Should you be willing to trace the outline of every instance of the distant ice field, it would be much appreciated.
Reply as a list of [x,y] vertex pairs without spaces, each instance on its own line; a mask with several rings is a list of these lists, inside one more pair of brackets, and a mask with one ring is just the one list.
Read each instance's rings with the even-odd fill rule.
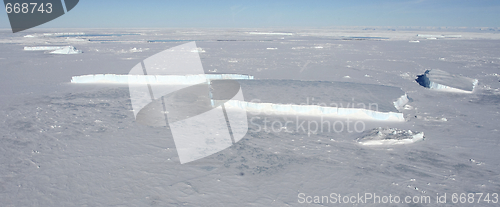
[[[496,34],[453,31],[380,31],[288,30],[273,31],[268,29],[208,30],[187,29],[157,30],[87,30],[61,31],[86,34],[85,36],[41,35],[54,31],[34,30],[14,34],[0,30],[0,124],[0,203],[4,206],[177,206],[301,206],[297,195],[328,196],[332,193],[351,196],[360,193],[374,193],[378,195],[431,196],[433,203],[420,206],[436,206],[436,194],[448,193],[448,206],[452,206],[451,193],[500,193],[499,125],[500,115],[500,42]],[[169,127],[153,127],[140,125],[135,121],[127,85],[86,84],[78,85],[69,83],[72,76],[92,74],[126,74],[140,61],[164,50],[192,40],[196,42],[205,73],[232,73],[253,75],[256,81],[240,81],[246,98],[258,97],[266,102],[303,103],[309,98],[310,103],[335,101],[344,103],[380,100],[380,110],[397,111],[390,106],[393,92],[407,94],[410,101],[401,109],[405,122],[360,121],[318,116],[303,116],[248,113],[249,131],[243,139],[225,150],[188,164],[180,164]],[[449,93],[422,87],[414,80],[430,68],[478,80],[473,93]],[[408,144],[375,147],[359,144],[356,140],[380,127],[425,133],[424,139]],[[23,47],[72,46],[84,53],[70,55],[52,54],[41,51],[24,51]],[[429,39],[416,34],[457,35],[462,37]],[[491,203],[478,202],[474,206],[495,206]],[[287,33],[282,35],[258,34],[270,32]],[[365,93],[354,93],[367,87]]]

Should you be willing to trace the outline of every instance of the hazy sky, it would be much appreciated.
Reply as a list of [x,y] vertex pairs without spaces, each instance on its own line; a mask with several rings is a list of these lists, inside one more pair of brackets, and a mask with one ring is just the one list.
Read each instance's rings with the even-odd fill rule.
[[[80,0],[79,4],[69,13],[39,27],[50,28],[109,28],[184,27],[317,27],[340,26],[456,26],[479,27],[500,27],[500,0],[425,0],[407,1],[385,0],[334,1],[306,0],[300,1],[290,0],[286,1],[276,0],[260,1],[256,0],[250,1],[227,0],[211,1],[186,0],[182,1],[166,0]],[[10,27],[6,11],[0,17],[0,27],[5,28]]]

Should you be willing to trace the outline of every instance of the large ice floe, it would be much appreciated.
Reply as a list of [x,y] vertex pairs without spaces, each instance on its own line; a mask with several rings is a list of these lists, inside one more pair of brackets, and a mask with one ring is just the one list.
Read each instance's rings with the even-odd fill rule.
[[458,75],[451,74],[445,71],[437,69],[428,70],[423,74],[418,76],[416,80],[420,85],[428,88],[443,91],[449,92],[468,93],[472,93],[474,89],[478,82],[478,80]]
[[414,132],[410,130],[403,130],[395,128],[384,128],[380,127],[371,130],[364,133],[364,135],[356,140],[359,144],[364,145],[380,146],[387,145],[394,145],[409,144],[420,141],[424,139],[424,132]]

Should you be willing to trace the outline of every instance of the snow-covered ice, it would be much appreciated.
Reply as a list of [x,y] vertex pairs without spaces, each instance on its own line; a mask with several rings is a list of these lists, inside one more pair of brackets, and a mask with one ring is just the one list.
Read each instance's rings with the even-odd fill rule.
[[[305,206],[297,202],[299,193],[314,196],[334,193],[350,196],[366,193],[399,196],[431,196],[432,204],[415,204],[423,206],[437,206],[435,196],[447,193],[450,207],[451,193],[498,193],[500,186],[499,132],[500,108],[500,84],[499,80],[500,48],[498,29],[398,28],[394,31],[383,28],[358,28],[273,30],[267,29],[74,29],[33,29],[21,34],[12,34],[10,30],[0,30],[0,65],[2,69],[0,99],[0,202],[2,206],[294,206]],[[139,124],[134,115],[128,84],[71,84],[71,78],[93,74],[127,74],[140,62],[158,53],[192,41],[206,52],[186,52],[192,55],[199,55],[203,71],[195,73],[247,74],[255,78],[251,80],[239,80],[245,104],[260,103],[278,111],[286,111],[295,105],[316,110],[321,106],[359,109],[378,106],[378,112],[402,114],[404,121],[388,121],[349,119],[336,117],[247,112],[248,132],[236,143],[203,159],[181,164],[170,125],[156,126]],[[472,93],[445,93],[420,86],[414,79],[428,69],[446,71],[453,80],[468,80],[438,84],[459,88],[452,84],[463,83],[470,91],[474,79],[479,80]],[[40,52],[23,51],[24,47],[41,46],[54,47],[72,45],[85,52],[77,55],[50,55]],[[387,138],[383,146],[362,145],[357,141],[373,132]],[[75,35],[83,33],[92,35],[71,37],[88,39],[89,41],[68,41],[64,33]],[[186,103],[197,101],[196,96],[178,96]],[[437,35],[435,41],[416,34]],[[133,48],[150,48],[141,52],[129,52]],[[474,206],[495,206],[480,201]],[[294,34],[251,34],[251,32]],[[217,134],[215,130],[195,132]],[[396,206],[410,206],[414,204],[392,204]],[[194,127],[212,123],[195,123]],[[426,138],[418,141],[420,132]],[[408,43],[417,39],[420,43]],[[450,35],[462,37],[445,38]],[[42,35],[59,33],[63,35]]]

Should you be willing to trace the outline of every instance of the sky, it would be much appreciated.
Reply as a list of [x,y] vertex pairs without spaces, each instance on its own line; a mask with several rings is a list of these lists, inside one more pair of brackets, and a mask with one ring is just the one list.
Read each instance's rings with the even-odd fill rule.
[[[62,16],[38,27],[42,28],[184,28],[225,28],[280,27],[321,27],[344,26],[438,26],[461,27],[500,27],[500,1],[496,0],[417,0],[413,1],[379,0],[357,0],[351,1],[305,0],[301,1],[293,0],[284,1],[280,0],[270,1],[252,0],[254,1],[226,0],[211,1],[191,0],[176,1],[172,0],[80,0],[79,4],[73,10]],[[0,28],[10,28],[6,11],[0,17]]]

